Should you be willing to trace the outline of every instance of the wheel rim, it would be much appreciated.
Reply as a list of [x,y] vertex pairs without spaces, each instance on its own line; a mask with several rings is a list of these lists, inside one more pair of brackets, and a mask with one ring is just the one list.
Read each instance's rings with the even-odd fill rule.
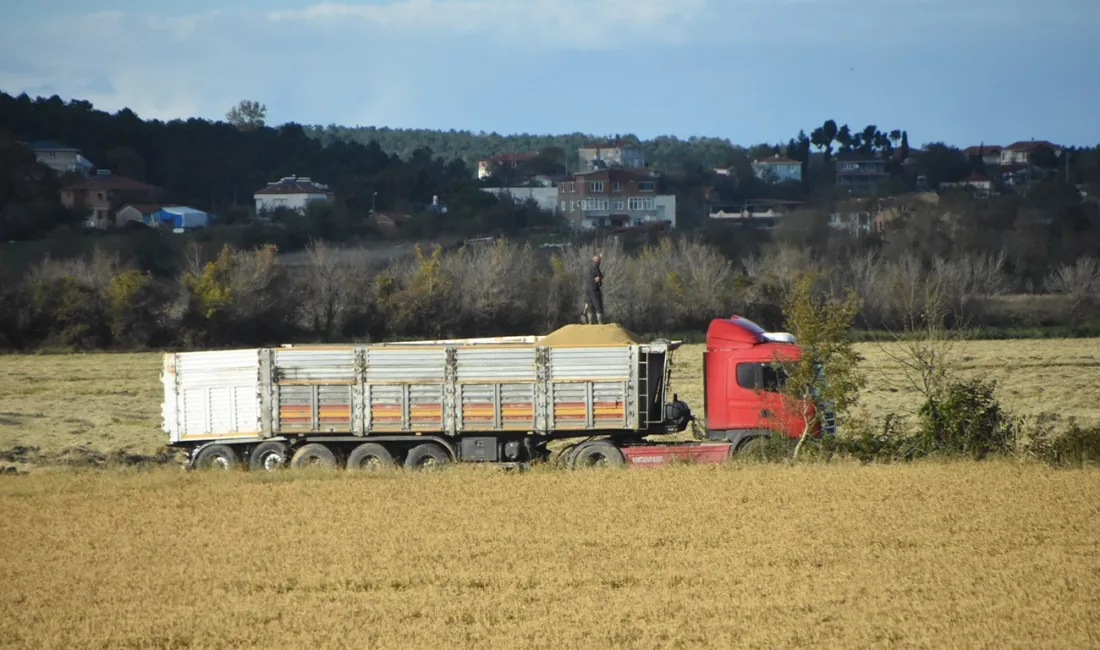
[[223,470],[227,470],[231,467],[228,459],[223,456],[219,455],[212,458],[210,462],[210,467]]
[[371,471],[382,469],[385,464],[379,457],[371,455],[373,456],[366,456],[360,459],[356,466],[356,469]]
[[608,459],[605,453],[600,452],[596,452],[589,455],[584,462],[584,466],[589,467],[602,467],[608,465]]
[[261,456],[261,463],[264,470],[271,472],[275,471],[281,467],[284,462],[284,458],[282,454],[278,452],[271,451],[266,453]]

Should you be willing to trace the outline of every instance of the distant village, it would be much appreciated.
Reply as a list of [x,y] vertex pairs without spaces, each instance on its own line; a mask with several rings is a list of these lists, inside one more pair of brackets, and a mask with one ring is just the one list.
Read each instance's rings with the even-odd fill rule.
[[[506,187],[482,187],[482,191],[521,202],[532,202],[543,210],[557,215],[575,231],[667,230],[677,227],[677,196],[658,192],[661,172],[648,165],[641,148],[629,142],[613,141],[590,144],[577,150],[577,171],[560,175],[516,175],[537,153],[504,153],[478,161],[477,176],[485,186],[505,169],[512,184]],[[86,216],[85,227],[97,229],[121,228],[136,224],[180,233],[209,225],[217,216],[189,206],[165,203],[160,188],[98,168],[75,148],[51,141],[26,143],[40,162],[61,174],[78,174],[81,179],[61,189],[62,205]],[[847,152],[835,158],[836,188],[850,190],[853,199],[839,202],[830,215],[830,226],[862,234],[882,227],[899,202],[938,203],[938,195],[918,176],[916,191],[901,196],[868,198],[863,190],[890,179],[886,161],[876,156]],[[1021,141],[1005,147],[981,145],[962,150],[969,159],[981,159],[985,170],[996,170],[995,178],[978,172],[957,183],[942,183],[938,189],[963,189],[979,197],[987,197],[1028,179],[1030,155],[1044,147],[1059,156],[1063,148],[1047,141]],[[261,220],[279,209],[305,213],[310,203],[333,200],[333,192],[323,183],[306,176],[289,176],[273,180],[253,192],[255,215]],[[724,201],[717,188],[705,190],[705,218],[770,227],[792,211],[804,206],[803,202],[778,199]],[[776,155],[751,161],[752,172],[760,182],[778,186],[803,183],[804,162]],[[372,210],[367,219],[382,231],[394,231],[413,216],[401,212]],[[446,213],[446,203],[436,195],[423,212]],[[732,176],[733,169],[713,169],[717,178]],[[822,153],[813,153],[809,165],[821,163]],[[902,164],[911,164],[921,152],[916,151]]]

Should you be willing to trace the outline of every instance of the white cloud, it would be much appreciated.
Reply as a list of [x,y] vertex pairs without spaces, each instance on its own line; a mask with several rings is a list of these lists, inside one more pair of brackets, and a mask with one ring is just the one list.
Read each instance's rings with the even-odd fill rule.
[[456,36],[483,36],[510,47],[597,50],[624,48],[644,48],[648,45],[678,43],[691,38],[693,29],[703,26],[708,0],[512,0],[401,0],[387,4],[323,3],[301,9],[270,12],[266,17],[277,23],[308,21],[315,24],[375,27],[431,38],[450,38]]
[[[267,103],[271,124],[290,120],[365,124],[462,126],[471,122],[492,129],[483,107],[527,113],[536,124],[546,112],[572,114],[579,102],[598,102],[610,92],[590,80],[606,78],[639,95],[650,89],[673,104],[696,101],[681,93],[681,77],[692,71],[714,85],[716,95],[738,95],[738,86],[786,76],[796,88],[807,65],[836,59],[844,70],[861,62],[897,62],[897,58],[929,58],[950,43],[981,42],[976,48],[984,57],[993,45],[1012,43],[1016,52],[1042,48],[1053,33],[1081,36],[1100,21],[1094,0],[1067,0],[1059,13],[1018,0],[782,0],[399,0],[387,3],[326,3],[289,11],[251,12],[228,10],[171,15],[151,7],[147,13],[106,12],[57,14],[41,23],[8,21],[0,25],[0,90],[87,99],[106,111],[129,107],[145,118],[220,117],[243,97]],[[514,87],[562,87],[543,94],[543,105],[531,111]],[[577,87],[570,97],[565,76],[574,74]],[[599,70],[583,70],[588,61],[598,61]],[[609,69],[602,61],[612,61],[622,69]]]

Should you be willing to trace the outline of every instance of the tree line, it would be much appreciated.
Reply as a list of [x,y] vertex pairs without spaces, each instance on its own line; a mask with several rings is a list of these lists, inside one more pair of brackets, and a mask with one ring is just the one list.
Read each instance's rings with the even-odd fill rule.
[[924,263],[914,253],[891,260],[871,252],[831,263],[805,248],[769,247],[735,265],[716,248],[693,238],[675,238],[631,250],[615,240],[592,242],[552,254],[504,240],[481,246],[417,248],[412,255],[381,262],[366,250],[336,248],[318,241],[310,244],[301,263],[287,264],[270,244],[250,249],[188,247],[180,274],[160,278],[101,251],[84,258],[42,261],[23,277],[0,281],[0,348],[27,350],[47,348],[84,349],[170,347],[199,348],[280,344],[285,342],[411,339],[545,333],[579,319],[582,303],[582,267],[594,251],[602,254],[608,317],[639,333],[703,334],[711,319],[739,312],[774,328],[782,325],[782,309],[799,276],[810,272],[817,278],[814,290],[824,296],[853,293],[859,299],[855,325],[863,329],[902,331],[929,312],[927,296],[935,296],[943,327],[1057,325],[1095,325],[1100,317],[1100,265],[1088,256],[1052,269],[1044,281],[1043,303],[1021,305],[1009,295],[1003,255],[976,254]]

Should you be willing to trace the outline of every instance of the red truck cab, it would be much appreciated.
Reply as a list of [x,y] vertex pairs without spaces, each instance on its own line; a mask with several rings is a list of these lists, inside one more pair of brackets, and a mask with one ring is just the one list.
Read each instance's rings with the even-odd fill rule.
[[[788,403],[780,392],[784,374],[777,361],[796,361],[801,358],[801,349],[790,334],[768,332],[750,320],[734,315],[727,319],[715,319],[710,323],[704,355],[704,397],[705,427],[709,440],[729,440],[735,450],[752,440],[776,433],[794,438],[801,436],[805,421],[803,411],[812,419],[818,407],[810,402],[802,407]],[[814,434],[835,432],[835,419],[828,410],[823,415],[824,426],[814,427]]]

